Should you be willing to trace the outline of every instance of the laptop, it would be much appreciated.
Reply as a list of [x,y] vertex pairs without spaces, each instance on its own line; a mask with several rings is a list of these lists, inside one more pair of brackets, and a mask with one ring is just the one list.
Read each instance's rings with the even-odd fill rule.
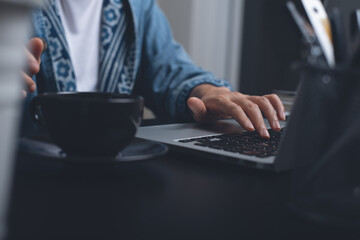
[[[222,120],[209,123],[193,123],[177,124],[143,127],[139,128],[137,135],[138,138],[165,143],[171,150],[183,152],[203,157],[261,169],[276,170],[276,166],[277,161],[276,156],[281,145],[282,137],[284,134],[286,123],[284,122],[281,123],[282,128],[281,132],[276,132],[269,130],[271,137],[269,140],[261,139],[257,133],[246,132],[234,119]],[[266,121],[267,126],[269,126],[268,122]]]
[[311,163],[311,158],[298,160],[294,155],[297,150],[306,151],[302,146],[306,146],[298,137],[300,131],[299,127],[303,119],[303,114],[308,107],[305,100],[306,96],[300,93],[302,84],[300,84],[298,93],[291,111],[291,115],[286,122],[280,122],[282,129],[280,132],[275,132],[269,128],[269,123],[265,120],[270,132],[271,138],[267,139],[260,138],[257,133],[252,133],[245,131],[234,119],[221,120],[209,123],[190,123],[165,125],[145,127],[140,127],[136,136],[141,139],[164,143],[172,150],[200,156],[204,158],[212,159],[263,170],[268,170],[278,172],[289,170],[299,166]]

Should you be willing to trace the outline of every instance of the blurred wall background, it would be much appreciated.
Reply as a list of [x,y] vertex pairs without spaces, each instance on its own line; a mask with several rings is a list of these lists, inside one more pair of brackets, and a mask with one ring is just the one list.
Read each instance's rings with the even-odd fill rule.
[[175,39],[183,45],[196,63],[203,68],[212,72],[219,78],[228,79],[237,90],[240,85],[240,76],[242,36],[243,18],[244,4],[245,0],[157,0],[160,6],[168,17],[174,33]]

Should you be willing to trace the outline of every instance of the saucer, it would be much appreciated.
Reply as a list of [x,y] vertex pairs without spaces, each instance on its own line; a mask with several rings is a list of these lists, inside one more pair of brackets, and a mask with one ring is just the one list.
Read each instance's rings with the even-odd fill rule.
[[163,144],[146,140],[138,139],[134,139],[132,143],[128,146],[115,157],[95,157],[69,156],[65,153],[46,136],[39,137],[21,138],[19,142],[18,149],[20,155],[24,155],[38,158],[39,159],[81,163],[81,162],[88,163],[88,162],[95,163],[113,163],[128,162],[146,160],[161,156],[166,154],[168,150],[167,146]]

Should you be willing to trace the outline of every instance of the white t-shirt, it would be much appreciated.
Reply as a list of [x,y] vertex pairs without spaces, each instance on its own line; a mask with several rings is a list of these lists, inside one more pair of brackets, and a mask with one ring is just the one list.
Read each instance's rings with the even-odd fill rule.
[[70,55],[74,69],[76,79],[77,91],[79,92],[92,91],[96,91],[98,83],[100,37],[100,33],[102,10],[103,0],[57,0],[59,10],[70,52]]

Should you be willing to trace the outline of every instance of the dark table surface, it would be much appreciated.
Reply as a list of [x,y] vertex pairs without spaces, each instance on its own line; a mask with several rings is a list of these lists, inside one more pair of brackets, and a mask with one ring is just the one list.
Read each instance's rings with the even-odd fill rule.
[[115,166],[74,164],[47,161],[26,157],[18,157],[13,188],[9,218],[9,239],[360,239],[360,235],[354,230],[324,226],[308,222],[298,217],[289,210],[288,205],[291,194],[292,172],[278,174],[254,170],[170,151],[167,155],[146,161],[122,163]]

